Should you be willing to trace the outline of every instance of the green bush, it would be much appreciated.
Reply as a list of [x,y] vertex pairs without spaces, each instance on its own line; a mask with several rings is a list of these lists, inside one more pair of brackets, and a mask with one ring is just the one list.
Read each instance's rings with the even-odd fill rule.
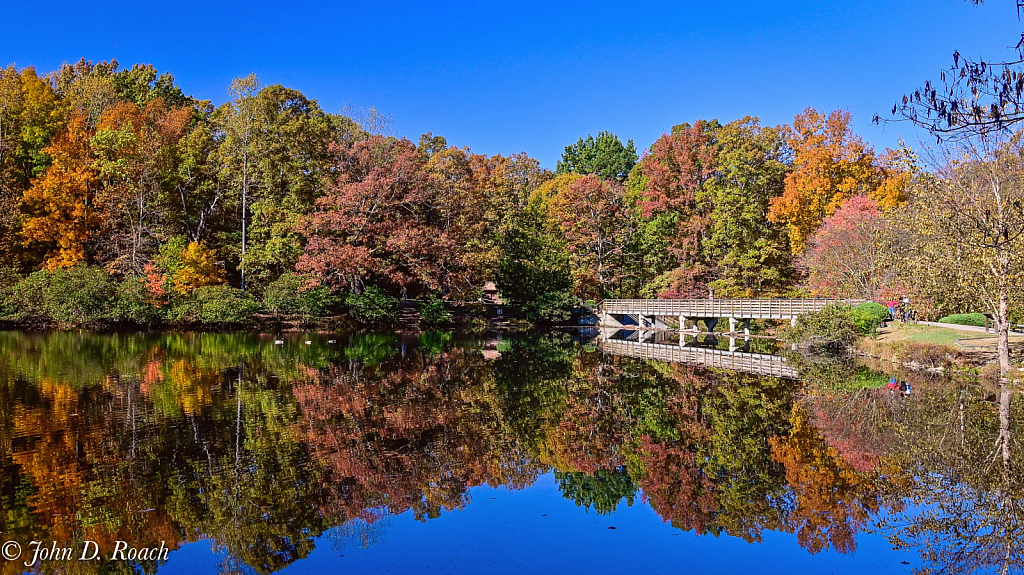
[[861,335],[872,335],[876,333],[878,328],[889,316],[888,308],[880,304],[872,302],[865,302],[855,306],[850,309],[850,313]]
[[854,306],[854,309],[867,313],[869,313],[877,318],[879,322],[883,322],[887,320],[889,316],[889,312],[887,307],[881,304],[874,302],[864,302]]
[[36,271],[23,279],[14,287],[8,301],[13,304],[15,315],[22,321],[34,321],[59,325],[66,327],[98,324],[108,319],[109,306],[116,293],[116,286],[110,275],[99,267],[75,266],[64,269]]
[[155,321],[160,318],[159,310],[152,305],[149,289],[142,278],[128,277],[117,284],[114,297],[110,304],[109,319],[115,322],[124,322],[141,324]]
[[13,297],[15,287],[21,279],[15,270],[4,267],[0,267],[0,319],[13,319],[17,311]]
[[340,298],[332,295],[327,287],[305,288],[303,276],[293,273],[287,273],[268,285],[264,293],[263,302],[264,309],[270,313],[286,315],[303,315],[309,317],[320,317],[329,315],[332,309],[337,306]]
[[830,304],[820,311],[802,314],[798,317],[796,325],[783,333],[783,338],[792,343],[805,343],[825,351],[836,351],[850,347],[862,333],[858,325],[852,308],[845,304]]
[[397,298],[392,297],[376,286],[370,286],[360,294],[350,294],[346,300],[351,317],[358,322],[367,325],[383,325],[392,324],[397,320],[399,303]]
[[572,312],[579,306],[579,300],[568,291],[546,292],[523,306],[523,313],[527,319],[549,323],[558,323],[568,321],[572,316]]
[[422,323],[433,326],[442,325],[451,323],[453,319],[453,315],[446,307],[443,301],[434,294],[429,294],[420,307],[419,312]]
[[169,318],[177,322],[231,325],[249,324],[253,322],[253,315],[259,311],[260,304],[242,290],[225,285],[197,287],[191,294],[175,299]]
[[968,314],[954,314],[943,317],[938,320],[938,323],[943,323],[947,324],[973,326],[980,327],[985,327],[986,321],[984,314],[978,313],[970,313]]

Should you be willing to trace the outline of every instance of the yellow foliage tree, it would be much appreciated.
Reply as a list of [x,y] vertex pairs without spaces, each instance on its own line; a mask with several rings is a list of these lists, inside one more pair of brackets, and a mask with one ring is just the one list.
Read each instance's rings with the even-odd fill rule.
[[64,268],[89,260],[88,244],[97,227],[97,219],[94,209],[94,198],[98,184],[97,175],[92,166],[91,134],[83,117],[75,117],[69,123],[66,131],[57,136],[52,144],[43,151],[52,158],[52,163],[47,169],[44,176],[38,180],[24,193],[23,202],[30,214],[23,228],[25,245],[41,245],[46,247],[47,252],[43,266],[49,269]]
[[200,243],[192,241],[179,253],[180,266],[171,277],[174,288],[180,293],[186,294],[198,287],[223,284],[225,280],[223,272],[217,265],[215,251],[205,247]]

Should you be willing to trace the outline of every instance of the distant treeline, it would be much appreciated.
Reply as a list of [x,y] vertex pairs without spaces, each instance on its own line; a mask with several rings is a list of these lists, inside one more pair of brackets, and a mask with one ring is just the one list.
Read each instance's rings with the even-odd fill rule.
[[633,143],[605,131],[567,146],[554,173],[526,154],[484,156],[427,133],[416,142],[391,135],[375,110],[354,117],[329,113],[299,91],[245,77],[231,82],[228,102],[218,107],[183,93],[170,75],[138,63],[130,68],[83,61],[44,75],[29,67],[0,69],[0,260],[4,267],[0,301],[6,317],[46,317],[33,295],[50,290],[73,298],[81,292],[67,281],[102,283],[94,297],[104,301],[109,318],[213,318],[195,306],[331,315],[373,286],[375,295],[475,300],[486,281],[495,280],[506,303],[535,305],[537,316],[557,317],[567,306],[608,297],[757,297],[806,293],[878,297],[815,272],[816,235],[844,206],[856,216],[882,214],[906,202],[916,169],[909,151],[877,153],[851,131],[849,113],[805,110],[790,124],[769,128],[752,116],[726,123],[700,120],[675,126],[639,156]]

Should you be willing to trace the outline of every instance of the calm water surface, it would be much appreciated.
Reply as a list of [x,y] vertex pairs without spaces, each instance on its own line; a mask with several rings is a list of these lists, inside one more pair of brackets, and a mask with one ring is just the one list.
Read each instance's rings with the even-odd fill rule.
[[[1,542],[15,541],[24,553],[17,561],[0,559],[1,572],[300,573],[810,573],[1017,572],[1023,564],[1020,451],[1015,429],[1022,418],[1020,401],[1012,389],[898,373],[892,390],[889,375],[862,366],[771,355],[770,343],[690,342],[675,362],[659,361],[669,347],[589,340],[563,334],[471,338],[436,332],[411,337],[386,334],[296,335],[275,346],[273,338],[246,334],[125,334],[0,332]],[[48,561],[26,568],[33,540],[81,551],[85,540],[98,542],[103,558],[95,561]],[[135,548],[168,546],[167,561],[111,561],[119,540]]]

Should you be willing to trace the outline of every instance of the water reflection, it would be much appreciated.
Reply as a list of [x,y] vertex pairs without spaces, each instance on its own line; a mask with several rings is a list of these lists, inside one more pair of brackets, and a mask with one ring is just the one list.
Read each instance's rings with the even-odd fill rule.
[[[721,342],[695,347],[667,341],[579,342],[562,333],[473,340],[436,332],[414,337],[379,334],[287,337],[283,346],[258,336],[233,334],[0,333],[0,491],[3,535],[27,548],[29,541],[98,542],[107,554],[118,539],[145,545],[209,540],[219,549],[220,570],[271,573],[308,556],[318,544],[342,550],[385,542],[389,518],[406,512],[423,522],[468,505],[470,489],[484,484],[524,490],[552,469],[561,495],[587,512],[606,515],[643,500],[664,520],[680,530],[760,542],[768,532],[792,533],[805,552],[856,550],[859,532],[875,531],[919,553],[927,570],[1010,572],[1021,568],[1019,448],[1013,429],[1021,417],[1019,400],[1011,389],[905,375],[915,389],[911,397],[888,390],[889,376],[861,365],[728,348]],[[705,354],[698,364],[670,363],[629,350],[663,346]],[[98,562],[42,565],[41,571],[132,570],[131,564]],[[708,352],[734,362],[753,354],[760,369],[730,370],[709,360]],[[0,562],[3,572],[21,572],[21,563]],[[762,375],[778,362],[790,372]]]

